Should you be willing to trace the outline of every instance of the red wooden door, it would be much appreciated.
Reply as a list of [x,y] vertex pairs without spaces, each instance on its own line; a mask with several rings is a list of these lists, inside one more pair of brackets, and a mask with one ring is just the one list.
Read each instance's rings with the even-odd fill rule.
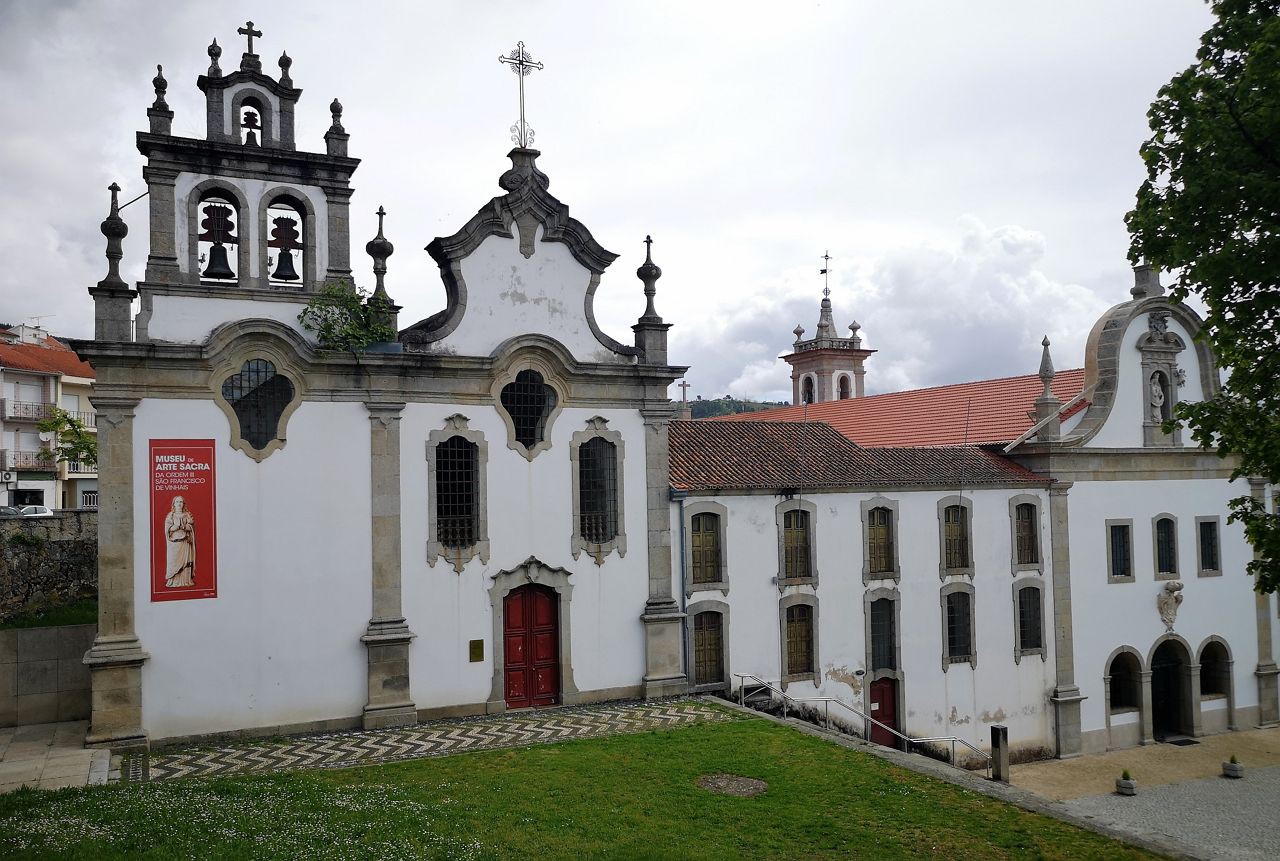
[[[870,717],[887,726],[900,731],[896,719],[897,679],[883,678],[872,682],[870,686],[870,696],[871,706]],[[874,743],[897,748],[900,743],[900,738],[872,723],[870,740]]]
[[505,697],[508,708],[536,707],[554,705],[559,701],[558,604],[557,596],[553,589],[530,584],[512,591],[504,600],[504,641]]

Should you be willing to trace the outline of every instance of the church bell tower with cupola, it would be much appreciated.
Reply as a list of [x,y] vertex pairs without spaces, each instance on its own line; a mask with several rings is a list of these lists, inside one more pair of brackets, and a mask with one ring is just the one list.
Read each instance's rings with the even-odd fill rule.
[[[209,66],[195,82],[205,96],[206,132],[203,139],[172,135],[173,112],[166,101],[168,85],[161,66],[154,81],[156,99],[148,111],[149,131],[138,133],[137,146],[147,160],[144,170],[150,209],[150,246],[144,281],[138,285],[142,308],[137,320],[137,341],[200,341],[207,332],[189,332],[175,320],[189,315],[180,306],[198,298],[301,303],[327,283],[351,284],[349,221],[350,179],[360,161],[347,156],[348,136],[341,122],[342,106],[335,98],[329,107],[333,122],[324,137],[325,152],[299,151],[295,139],[295,108],[303,92],[291,79],[292,58],[284,51],[278,59],[279,77],[267,75],[254,45],[263,33],[250,22],[236,31],[248,41],[237,70],[225,72],[217,38],[208,48]],[[209,306],[201,315],[212,327],[244,315],[228,306],[226,316]]]
[[[834,322],[829,286],[824,285],[818,325],[814,338],[804,339],[805,329],[798,325],[794,331],[795,339],[792,353],[780,357],[792,367],[793,404],[797,405],[847,399],[864,395],[864,360],[876,351],[863,348],[859,334],[860,324],[855,321],[849,326],[850,338],[839,337]],[[819,272],[826,278],[829,272],[829,255],[824,255],[824,268]]]

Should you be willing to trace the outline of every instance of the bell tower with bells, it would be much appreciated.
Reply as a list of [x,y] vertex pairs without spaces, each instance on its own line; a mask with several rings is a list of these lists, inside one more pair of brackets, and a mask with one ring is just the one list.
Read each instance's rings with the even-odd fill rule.
[[[202,140],[172,134],[173,113],[166,100],[168,84],[161,66],[153,81],[156,97],[148,112],[149,130],[138,134],[137,145],[147,162],[143,172],[150,211],[150,245],[144,280],[137,285],[141,308],[136,321],[136,341],[194,340],[188,332],[169,323],[177,315],[190,316],[179,306],[196,298],[302,304],[327,283],[352,284],[349,233],[350,179],[360,161],[347,156],[348,136],[342,124],[342,104],[335,98],[329,106],[332,122],[324,138],[324,152],[301,152],[295,143],[295,108],[302,94],[291,77],[292,58],[284,51],[278,59],[278,78],[265,73],[256,47],[263,34],[250,20],[236,32],[247,41],[237,69],[224,72],[221,47],[216,37],[207,49],[209,65],[195,82],[205,97],[205,134]],[[212,326],[244,316],[242,303],[221,316],[214,305],[201,310],[201,317]],[[280,307],[277,319],[295,318]]]

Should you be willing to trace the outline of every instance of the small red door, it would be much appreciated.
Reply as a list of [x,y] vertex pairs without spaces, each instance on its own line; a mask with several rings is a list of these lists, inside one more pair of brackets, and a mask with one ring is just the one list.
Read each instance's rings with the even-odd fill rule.
[[504,640],[505,696],[508,708],[536,707],[554,705],[559,701],[558,602],[556,593],[550,588],[531,584],[512,591],[504,600]]
[[[882,724],[900,731],[896,719],[897,679],[883,678],[872,682],[870,686],[870,717]],[[900,746],[900,738],[872,723],[870,740],[874,743],[895,748]]]

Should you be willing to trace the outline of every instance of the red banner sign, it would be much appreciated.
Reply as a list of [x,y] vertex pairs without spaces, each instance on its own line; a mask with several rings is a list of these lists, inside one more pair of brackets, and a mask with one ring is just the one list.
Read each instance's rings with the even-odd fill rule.
[[151,547],[151,601],[216,598],[216,532],[215,457],[213,440],[150,440],[149,452]]

